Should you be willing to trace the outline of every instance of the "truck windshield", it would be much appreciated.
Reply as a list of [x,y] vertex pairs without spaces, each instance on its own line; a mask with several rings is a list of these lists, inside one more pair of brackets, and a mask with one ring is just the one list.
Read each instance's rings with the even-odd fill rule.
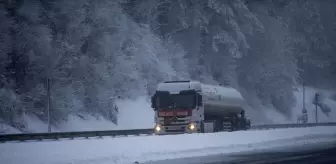
[[185,94],[175,94],[177,95],[172,95],[158,96],[157,99],[157,105],[159,109],[166,109],[183,108],[195,108],[196,104],[196,102],[195,95]]

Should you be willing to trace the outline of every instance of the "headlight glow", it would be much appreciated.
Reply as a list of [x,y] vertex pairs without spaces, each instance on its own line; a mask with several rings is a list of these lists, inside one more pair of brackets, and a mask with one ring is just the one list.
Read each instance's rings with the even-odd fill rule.
[[156,133],[160,132],[162,129],[161,125],[158,124],[154,126],[156,127],[154,128]]
[[192,130],[194,130],[196,127],[194,123],[190,123],[189,125],[189,129]]
[[160,131],[161,129],[161,127],[160,126],[156,126],[155,129],[156,131]]

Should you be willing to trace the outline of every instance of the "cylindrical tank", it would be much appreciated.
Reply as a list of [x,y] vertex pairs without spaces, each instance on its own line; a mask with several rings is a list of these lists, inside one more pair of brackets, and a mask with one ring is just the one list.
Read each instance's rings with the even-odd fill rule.
[[204,111],[205,115],[215,115],[220,116],[220,115],[224,116],[232,114],[237,114],[241,112],[246,104],[245,100],[240,93],[236,89],[227,87],[212,85],[205,84],[201,84],[201,86],[202,98],[204,106]]

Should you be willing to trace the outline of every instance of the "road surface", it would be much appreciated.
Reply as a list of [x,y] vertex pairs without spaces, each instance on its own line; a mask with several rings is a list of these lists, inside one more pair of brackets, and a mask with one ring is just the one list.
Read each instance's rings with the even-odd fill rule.
[[220,162],[215,162],[211,164],[241,164],[245,163],[262,164],[311,164],[336,163],[336,147],[334,148],[330,148],[317,150],[317,149],[299,151],[295,152],[272,152],[254,153],[242,155],[239,155],[233,156],[232,160]]
[[146,164],[325,164],[336,163],[336,143],[323,143],[316,145],[304,145],[300,147],[292,148],[282,148],[259,151],[245,152],[219,155],[191,158],[186,158],[170,160],[155,161],[151,162],[147,162]]

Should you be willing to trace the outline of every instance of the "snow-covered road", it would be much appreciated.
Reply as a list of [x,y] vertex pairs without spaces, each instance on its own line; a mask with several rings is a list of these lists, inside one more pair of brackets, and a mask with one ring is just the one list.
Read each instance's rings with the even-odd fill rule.
[[336,127],[315,127],[313,128],[304,128],[282,129],[273,130],[229,132],[206,134],[190,134],[166,136],[146,136],[115,138],[91,139],[53,141],[18,143],[6,143],[0,144],[0,162],[6,164],[20,164],[24,163],[31,164],[101,164],[111,164],[132,163],[135,161],[144,162],[152,160],[157,160],[189,157],[196,156],[203,156],[229,153],[273,148],[283,146],[296,146],[306,144],[321,142],[331,142],[336,140]]

